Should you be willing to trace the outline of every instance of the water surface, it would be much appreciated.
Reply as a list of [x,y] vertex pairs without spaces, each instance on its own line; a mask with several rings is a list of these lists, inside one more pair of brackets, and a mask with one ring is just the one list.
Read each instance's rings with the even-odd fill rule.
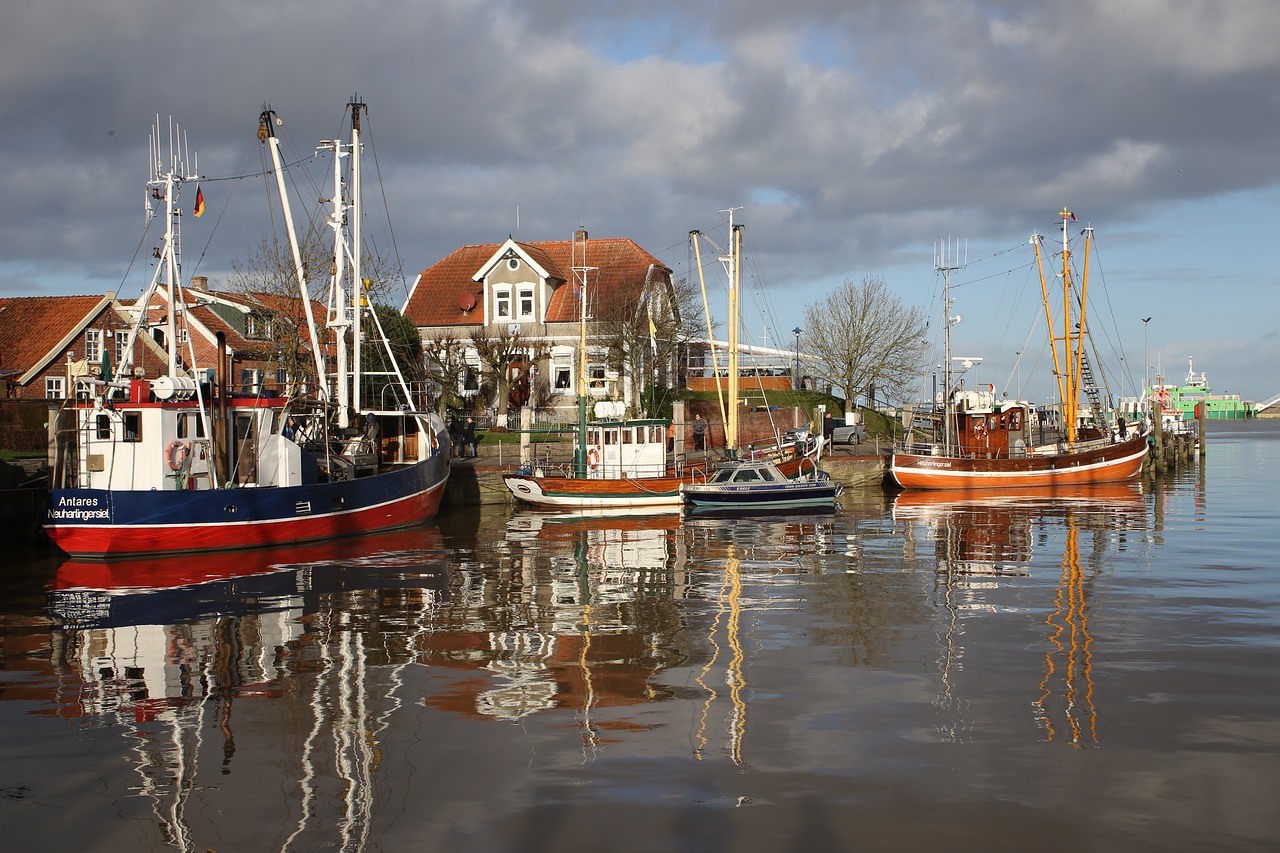
[[1280,422],[1213,422],[1207,456],[1152,486],[1069,495],[997,495],[956,502],[855,491],[836,513],[745,517],[570,518],[497,508],[449,513],[422,529],[306,549],[114,566],[68,563],[45,551],[8,555],[0,630],[0,810],[10,846],[97,850],[612,850],[695,851],[977,849],[1271,850],[1280,837],[1279,571],[1275,568]]

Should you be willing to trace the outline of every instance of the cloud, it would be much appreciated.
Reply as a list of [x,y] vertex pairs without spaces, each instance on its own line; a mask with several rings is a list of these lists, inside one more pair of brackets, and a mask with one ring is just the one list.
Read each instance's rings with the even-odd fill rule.
[[[497,240],[518,229],[528,240],[566,237],[584,223],[593,234],[631,237],[673,264],[684,262],[686,231],[715,225],[723,208],[741,205],[773,285],[794,291],[879,270],[910,257],[927,270],[929,242],[961,224],[972,241],[1008,245],[1048,222],[1061,204],[1087,205],[1090,220],[1126,228],[1157,210],[1277,185],[1280,166],[1273,149],[1280,127],[1280,5],[1266,0],[1150,0],[1056,4],[1010,0],[818,0],[624,4],[563,0],[516,2],[375,0],[355,7],[323,0],[262,4],[239,0],[193,6],[129,0],[106,7],[53,0],[10,9],[0,39],[0,116],[9,130],[0,185],[0,291],[68,289],[91,292],[122,278],[139,243],[147,129],[158,115],[181,121],[204,176],[252,175],[261,166],[253,137],[258,110],[269,102],[286,121],[282,132],[299,156],[338,132],[342,104],[356,93],[365,99],[404,264],[419,270],[463,244]],[[222,210],[214,240],[192,228],[186,257],[198,246],[205,268],[225,269],[265,228],[257,187],[250,180],[205,185],[211,212]]]

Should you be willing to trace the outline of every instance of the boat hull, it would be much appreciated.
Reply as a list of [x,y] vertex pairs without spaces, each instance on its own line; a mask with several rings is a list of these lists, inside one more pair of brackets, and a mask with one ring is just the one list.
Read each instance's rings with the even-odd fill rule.
[[[642,510],[679,507],[683,504],[682,487],[706,478],[705,466],[692,466],[681,476],[634,478],[581,478],[561,476],[536,476],[531,474],[513,473],[504,475],[504,483],[515,498],[523,504],[546,509],[613,509]],[[778,468],[788,477],[798,477],[802,468],[812,470],[813,463],[806,458],[795,458],[778,463]]]
[[682,493],[685,506],[704,508],[727,509],[783,509],[797,507],[832,506],[841,491],[839,484],[829,480],[817,481],[795,481],[784,483],[737,485],[697,484],[686,486]]
[[899,487],[910,490],[1005,489],[1031,487],[1048,487],[1132,481],[1140,475],[1149,448],[1145,435],[1135,434],[1124,441],[1080,452],[1012,459],[1007,458],[989,459],[934,455],[895,450],[891,456],[890,476]]
[[321,540],[409,526],[436,516],[449,472],[447,457],[441,456],[354,480],[293,486],[180,491],[72,489],[50,489],[44,529],[59,548],[75,558],[107,558],[255,548]]
[[663,477],[636,479],[600,479],[561,477],[539,477],[521,474],[506,474],[503,481],[517,500],[533,506],[558,509],[597,509],[608,508],[647,509],[667,507],[678,507],[681,503],[681,487],[689,479],[677,477]]

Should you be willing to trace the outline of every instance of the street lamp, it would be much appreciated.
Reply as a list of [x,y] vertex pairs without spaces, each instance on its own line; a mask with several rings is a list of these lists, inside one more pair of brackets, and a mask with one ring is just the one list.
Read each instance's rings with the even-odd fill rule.
[[799,362],[799,348],[800,336],[803,330],[798,326],[792,330],[795,337],[795,359],[793,377],[793,390],[800,390],[801,386]]

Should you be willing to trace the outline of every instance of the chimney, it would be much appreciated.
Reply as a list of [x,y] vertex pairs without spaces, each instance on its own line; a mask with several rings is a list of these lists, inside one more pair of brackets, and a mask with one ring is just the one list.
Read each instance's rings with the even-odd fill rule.
[[190,289],[208,292],[208,276],[193,276],[190,285]]

